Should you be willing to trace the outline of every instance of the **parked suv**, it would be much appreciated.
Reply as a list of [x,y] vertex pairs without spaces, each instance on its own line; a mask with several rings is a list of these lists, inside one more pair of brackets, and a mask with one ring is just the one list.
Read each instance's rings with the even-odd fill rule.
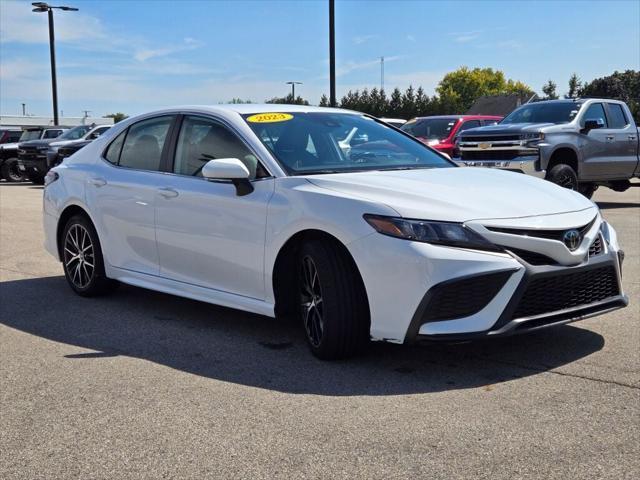
[[10,182],[16,182],[23,181],[26,176],[24,170],[19,169],[18,154],[18,147],[19,143],[39,139],[53,139],[57,137],[67,130],[65,127],[30,127],[19,130],[20,134],[19,136],[14,133],[16,130],[10,130],[12,133],[8,136],[14,140],[4,144],[0,142],[0,172],[3,178]]
[[579,191],[590,198],[599,186],[606,186],[616,191],[623,191],[631,187],[630,178],[640,177],[639,134],[628,106],[624,102],[608,99],[571,99],[537,102],[524,105],[515,110],[497,125],[473,129],[463,132],[459,139],[461,162],[468,166],[496,167],[525,173],[549,180],[564,187]]
[[456,140],[461,132],[469,129],[494,124],[503,118],[499,116],[477,115],[457,115],[455,116],[440,116],[418,117],[410,120],[401,127],[402,130],[412,135],[433,148],[452,157],[457,156],[455,152],[455,146]]
[[95,125],[79,125],[68,130],[58,137],[54,138],[46,138],[20,143],[18,151],[19,168],[26,173],[27,177],[34,183],[43,185],[45,176],[50,167],[47,162],[50,149],[56,145],[60,146],[72,141],[83,140],[93,131],[99,128],[108,129],[109,126],[96,127]]

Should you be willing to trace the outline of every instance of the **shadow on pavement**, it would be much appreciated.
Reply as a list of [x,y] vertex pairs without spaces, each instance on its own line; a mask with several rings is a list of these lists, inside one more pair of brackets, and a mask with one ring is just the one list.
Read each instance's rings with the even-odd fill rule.
[[407,346],[375,343],[363,357],[337,362],[322,362],[311,356],[298,325],[124,285],[112,296],[90,299],[78,297],[70,291],[63,276],[2,282],[0,286],[0,322],[12,328],[47,339],[79,347],[78,351],[65,356],[68,361],[81,362],[122,355],[143,359],[196,375],[249,386],[284,392],[337,396],[362,395],[399,395],[471,388],[490,385],[532,375],[570,363],[600,350],[604,344],[603,336],[570,325],[528,335],[467,344]]
[[640,203],[624,202],[596,202],[596,203],[600,209],[610,209],[631,208],[636,208],[640,207]]

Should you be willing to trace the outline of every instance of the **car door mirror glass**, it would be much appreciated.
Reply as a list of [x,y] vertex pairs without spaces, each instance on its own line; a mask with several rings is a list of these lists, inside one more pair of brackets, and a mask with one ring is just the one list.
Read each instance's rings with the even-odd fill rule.
[[604,120],[601,118],[590,118],[585,120],[585,124],[584,128],[587,132],[594,129],[599,129],[604,128]]
[[250,174],[248,169],[241,160],[234,158],[223,158],[219,159],[214,159],[207,162],[202,169],[202,174],[204,178],[214,180],[231,180],[235,187],[237,195],[242,196],[252,192],[253,186],[249,180]]

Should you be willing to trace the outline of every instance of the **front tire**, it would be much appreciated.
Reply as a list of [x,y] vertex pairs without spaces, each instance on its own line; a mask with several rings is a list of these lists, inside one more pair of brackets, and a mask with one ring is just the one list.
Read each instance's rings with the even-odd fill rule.
[[2,177],[8,182],[21,182],[25,180],[25,175],[19,170],[18,165],[18,158],[10,158],[6,159],[0,168],[0,173]]
[[66,223],[61,239],[61,254],[65,276],[71,288],[80,296],[88,297],[102,295],[110,292],[117,286],[117,282],[106,277],[101,247],[97,233],[91,222],[84,215],[75,215]]
[[363,284],[354,264],[350,257],[336,245],[326,240],[314,240],[304,244],[300,251],[298,264],[299,278],[298,276],[300,314],[308,345],[314,355],[320,359],[331,360],[349,357],[359,353],[368,344],[370,323],[368,304]]
[[546,179],[562,187],[577,191],[579,188],[579,184],[577,175],[574,169],[570,166],[566,164],[557,164],[548,172]]

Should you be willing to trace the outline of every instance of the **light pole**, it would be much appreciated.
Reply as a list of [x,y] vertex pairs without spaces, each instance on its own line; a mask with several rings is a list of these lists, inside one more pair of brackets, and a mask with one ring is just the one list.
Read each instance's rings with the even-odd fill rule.
[[336,107],[336,82],[335,59],[335,5],[334,0],[329,0],[329,52],[330,74],[330,107]]
[[55,59],[55,39],[54,32],[53,9],[59,9],[65,11],[78,11],[77,8],[65,6],[51,6],[43,2],[32,2],[33,12],[41,13],[48,12],[49,37],[50,49],[51,71],[52,89],[53,105],[54,125],[58,125],[59,121],[58,113],[57,90],[57,85]]
[[295,86],[296,84],[300,85],[303,83],[301,82],[293,81],[289,81],[285,83],[291,85],[292,90],[291,94],[292,96],[292,100],[295,104],[295,98],[296,100],[295,93]]

